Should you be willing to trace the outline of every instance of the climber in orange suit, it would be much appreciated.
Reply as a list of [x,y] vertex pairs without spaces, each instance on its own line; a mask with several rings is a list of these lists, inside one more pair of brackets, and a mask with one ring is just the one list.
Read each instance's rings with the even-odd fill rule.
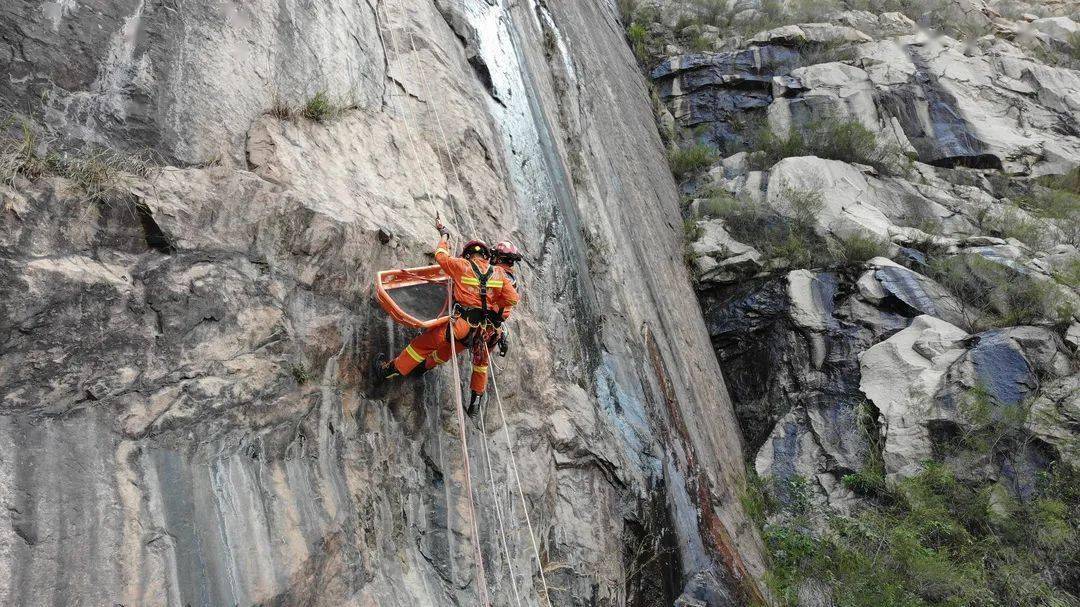
[[[416,338],[393,360],[378,363],[376,379],[378,383],[400,376],[407,376],[428,357],[444,346],[448,355],[451,329],[460,351],[477,344],[495,329],[518,301],[518,296],[511,282],[502,270],[490,264],[488,246],[480,240],[469,241],[463,248],[461,257],[451,257],[448,244],[449,234],[444,225],[438,223],[441,237],[435,253],[436,261],[451,280],[454,304],[448,323],[428,330]],[[472,413],[486,389],[488,365],[487,347],[474,348],[472,376],[470,383],[472,394],[469,408]]]
[[[514,271],[514,264],[518,262],[523,258],[516,246],[504,239],[491,248],[489,261],[504,272],[520,298],[521,289]],[[500,356],[505,357],[508,349],[508,344],[506,331],[501,322],[486,339],[488,352],[498,348]],[[426,358],[424,367],[421,371],[427,371],[450,360],[451,356],[450,352],[451,346],[450,342],[446,342]],[[509,319],[510,310],[499,310],[504,322]]]

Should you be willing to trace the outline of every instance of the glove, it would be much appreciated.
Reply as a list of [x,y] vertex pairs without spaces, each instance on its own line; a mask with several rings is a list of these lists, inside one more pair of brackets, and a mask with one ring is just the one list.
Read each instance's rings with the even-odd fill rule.
[[436,228],[444,239],[448,239],[450,235],[447,227],[438,219],[436,223]]
[[508,349],[507,332],[504,331],[501,336],[498,342],[499,357],[506,357]]

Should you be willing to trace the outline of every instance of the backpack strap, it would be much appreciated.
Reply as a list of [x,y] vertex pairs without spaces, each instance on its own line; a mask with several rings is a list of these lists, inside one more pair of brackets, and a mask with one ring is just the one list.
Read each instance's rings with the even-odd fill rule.
[[481,273],[475,262],[471,259],[467,259],[475,275],[479,282],[479,290],[481,302],[481,309],[483,314],[486,315],[488,311],[487,300],[487,295],[488,281],[494,271],[494,265],[490,264],[486,273]]

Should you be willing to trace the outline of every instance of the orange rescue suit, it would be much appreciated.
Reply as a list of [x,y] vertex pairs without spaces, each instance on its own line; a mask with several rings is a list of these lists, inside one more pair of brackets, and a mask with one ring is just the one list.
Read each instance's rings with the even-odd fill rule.
[[[454,312],[447,324],[429,329],[414,339],[393,361],[394,368],[402,375],[407,375],[432,354],[436,364],[446,362],[439,354],[450,356],[449,330],[453,330],[458,352],[469,347],[470,337],[482,338],[477,336],[486,328],[472,324]],[[439,243],[435,253],[436,261],[452,281],[454,302],[459,306],[467,308],[480,308],[482,303],[480,293],[480,276],[476,275],[469,260],[450,256],[447,239],[443,238]],[[487,310],[501,311],[504,319],[508,316],[512,307],[518,303],[519,297],[511,281],[501,268],[494,267],[487,281]],[[486,390],[489,358],[487,348],[482,347],[474,358],[470,385],[473,392],[482,393]],[[490,267],[487,259],[475,258],[473,262],[482,275],[487,273]]]

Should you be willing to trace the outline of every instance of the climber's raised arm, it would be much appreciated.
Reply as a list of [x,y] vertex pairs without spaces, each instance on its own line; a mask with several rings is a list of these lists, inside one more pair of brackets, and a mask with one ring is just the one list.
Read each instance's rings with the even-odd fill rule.
[[438,220],[436,226],[440,233],[440,240],[435,251],[435,258],[437,263],[445,271],[449,273],[452,265],[451,260],[453,259],[450,253],[449,237],[450,237],[448,229]]

